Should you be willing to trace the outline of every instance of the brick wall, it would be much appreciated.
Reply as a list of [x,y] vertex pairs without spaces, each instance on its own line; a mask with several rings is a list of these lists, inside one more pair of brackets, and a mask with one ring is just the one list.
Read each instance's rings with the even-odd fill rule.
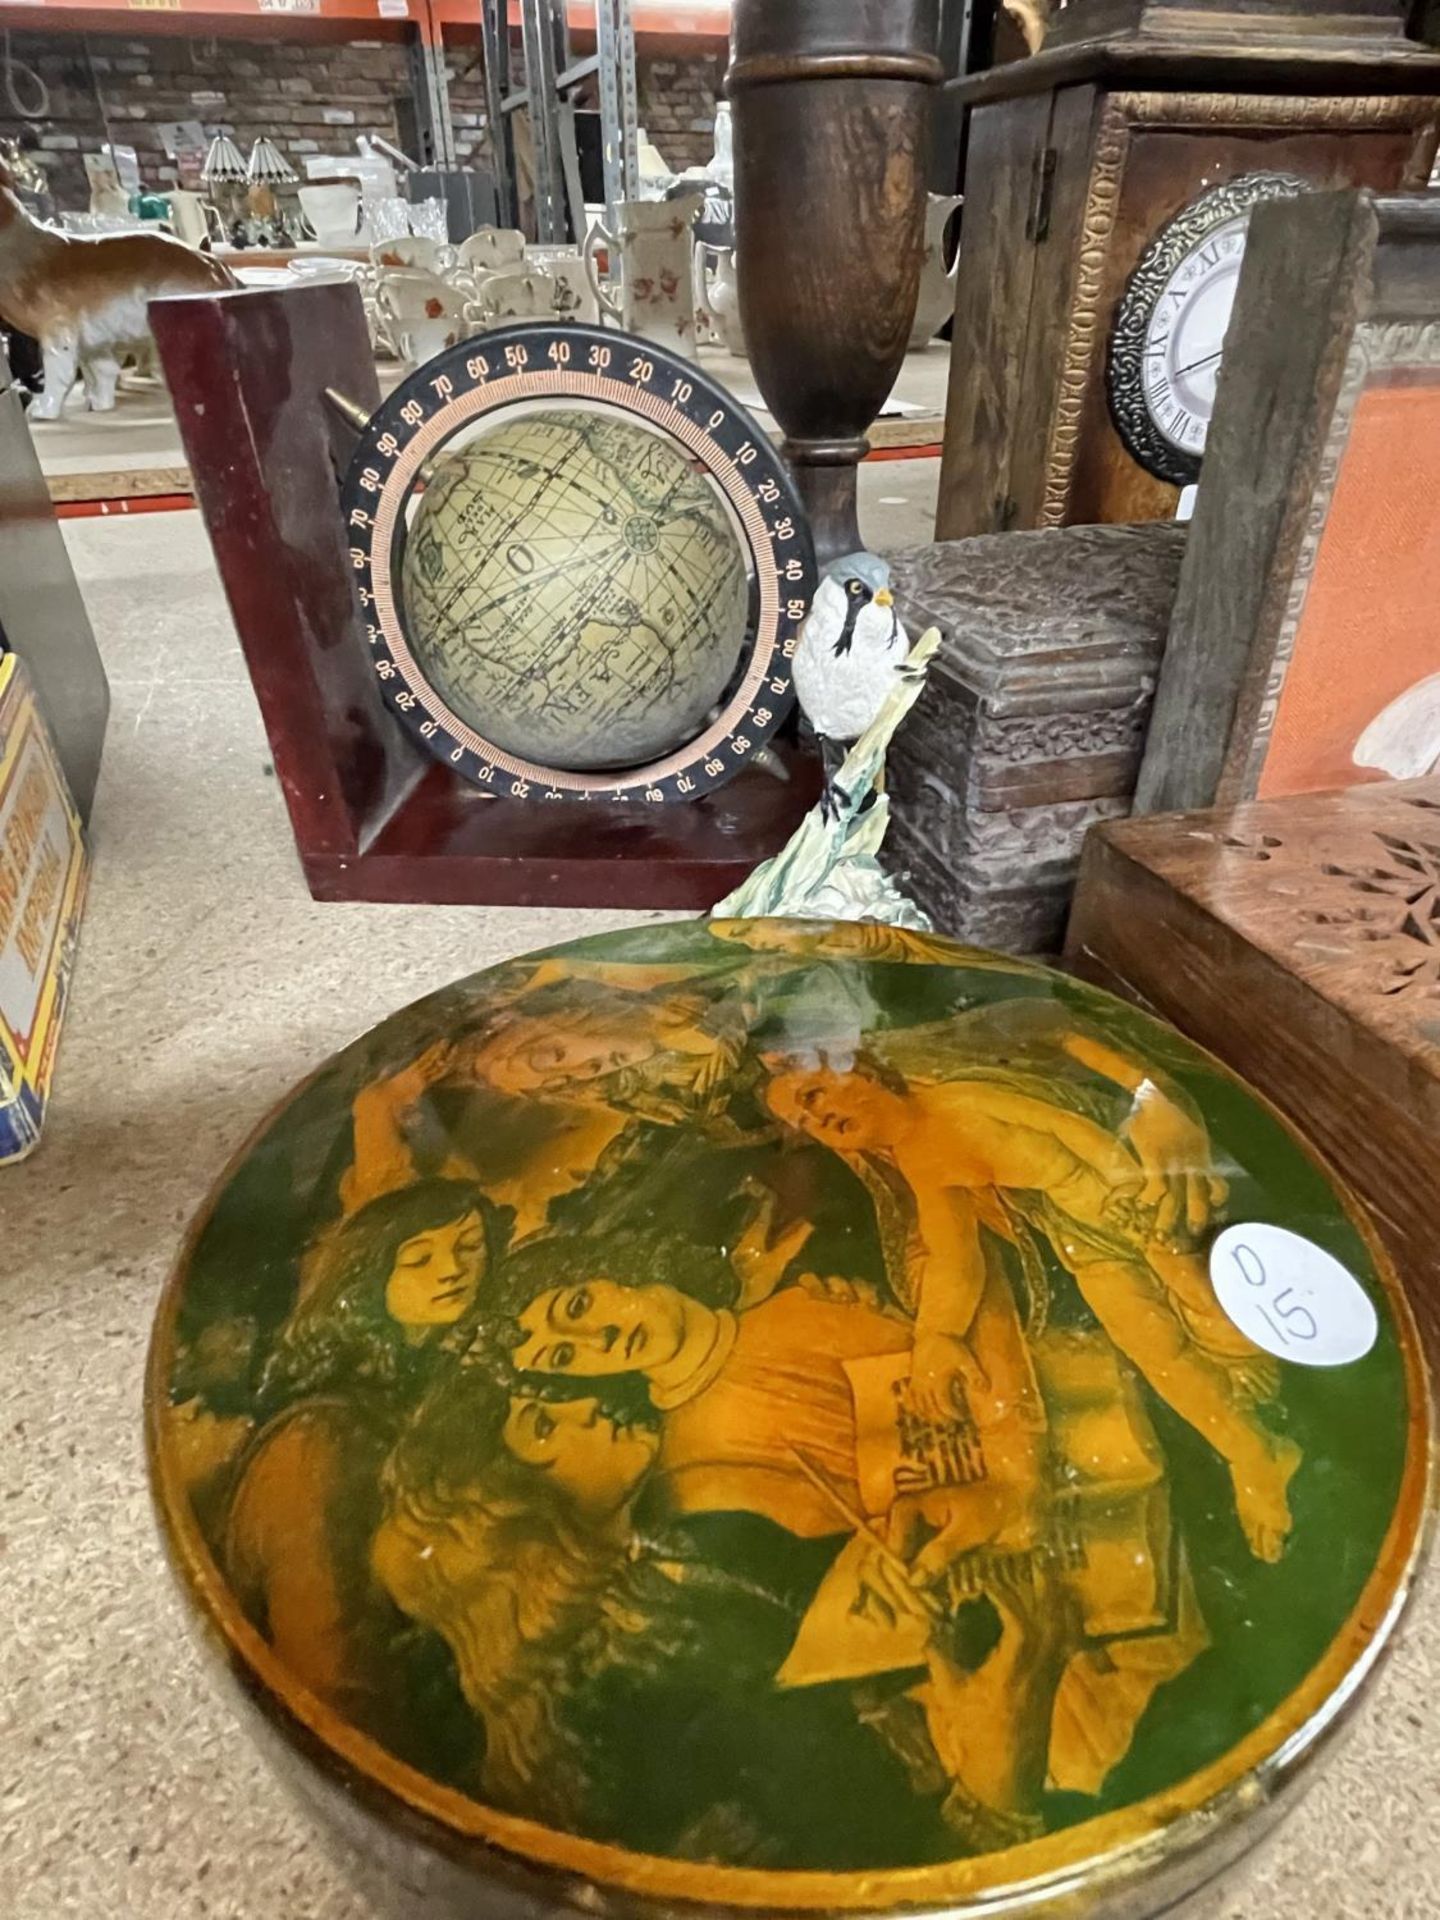
[[[386,42],[304,47],[275,40],[159,37],[127,39],[94,36],[91,41],[95,75],[116,141],[137,147],[145,182],[162,186],[175,179],[157,131],[160,122],[199,119],[209,136],[222,129],[232,133],[244,154],[262,132],[277,141],[302,172],[297,153],[352,150],[359,131],[396,137],[395,102],[410,90],[403,48]],[[80,152],[97,148],[105,138],[103,123],[78,36],[14,34],[13,56],[37,72],[50,91],[50,114],[36,123],[59,207],[82,208],[89,202]],[[0,117],[0,132],[13,135],[20,123],[9,113]]]
[[640,123],[674,172],[707,163],[713,154],[715,108],[726,63],[724,54],[694,57],[665,56],[638,60],[637,84]]
[[[156,37],[125,39],[91,36],[94,69],[116,142],[136,147],[146,184],[163,186],[175,180],[157,131],[161,122],[199,119],[208,135],[229,131],[245,155],[261,133],[273,138],[303,175],[300,156],[310,152],[353,152],[357,133],[378,134],[395,141],[411,86],[406,49],[395,42],[288,43],[279,38],[251,39]],[[106,136],[78,34],[14,32],[12,57],[38,74],[50,92],[47,117],[26,124],[0,93],[0,136],[14,136],[27,124],[37,129],[59,208],[76,210],[89,204],[81,153],[98,148]],[[723,64],[722,58],[640,57],[641,121],[675,170],[707,160],[713,148],[714,106]],[[483,136],[484,87],[477,48],[456,47],[450,58],[451,111],[462,160],[471,158]],[[27,102],[34,89],[19,75],[16,89]]]

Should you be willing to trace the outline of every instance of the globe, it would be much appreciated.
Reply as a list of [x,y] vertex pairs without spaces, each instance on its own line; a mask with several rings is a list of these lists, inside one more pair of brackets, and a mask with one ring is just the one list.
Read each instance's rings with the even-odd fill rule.
[[697,734],[735,673],[746,638],[750,589],[741,544],[716,493],[678,445],[622,418],[578,410],[523,413],[436,462],[410,524],[401,570],[401,590],[411,648],[425,677],[453,712],[499,749],[529,761],[575,771],[630,768],[661,757]]

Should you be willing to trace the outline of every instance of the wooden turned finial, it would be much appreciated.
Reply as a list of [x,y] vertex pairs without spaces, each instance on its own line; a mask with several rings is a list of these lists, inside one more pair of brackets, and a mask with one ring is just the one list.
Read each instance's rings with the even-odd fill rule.
[[888,397],[906,352],[918,295],[923,248],[930,110],[943,71],[935,54],[938,0],[895,0],[882,7],[869,0],[736,0],[727,88],[735,117],[737,267],[742,321],[759,390],[785,434],[784,450],[809,513],[820,563],[862,547],[855,502],[856,469],[868,448],[866,432]]

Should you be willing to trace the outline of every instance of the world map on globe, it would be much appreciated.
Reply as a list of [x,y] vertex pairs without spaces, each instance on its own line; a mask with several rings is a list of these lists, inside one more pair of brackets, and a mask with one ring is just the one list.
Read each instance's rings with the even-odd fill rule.
[[401,569],[401,594],[410,644],[421,671],[447,706],[486,740],[521,759],[576,772],[633,767],[662,756],[696,735],[733,678],[747,635],[749,581],[741,546],[720,499],[678,445],[623,419],[577,409],[522,414],[435,462],[408,531]]

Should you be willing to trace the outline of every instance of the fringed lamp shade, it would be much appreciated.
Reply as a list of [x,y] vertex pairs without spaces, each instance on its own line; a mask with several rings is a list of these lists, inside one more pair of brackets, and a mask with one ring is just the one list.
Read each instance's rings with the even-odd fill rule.
[[251,183],[263,183],[271,185],[289,184],[297,181],[298,175],[273,141],[261,136],[254,143],[248,165],[248,178]]
[[202,171],[202,179],[207,187],[244,183],[247,178],[246,164],[237,146],[227,134],[219,133],[211,142]]

